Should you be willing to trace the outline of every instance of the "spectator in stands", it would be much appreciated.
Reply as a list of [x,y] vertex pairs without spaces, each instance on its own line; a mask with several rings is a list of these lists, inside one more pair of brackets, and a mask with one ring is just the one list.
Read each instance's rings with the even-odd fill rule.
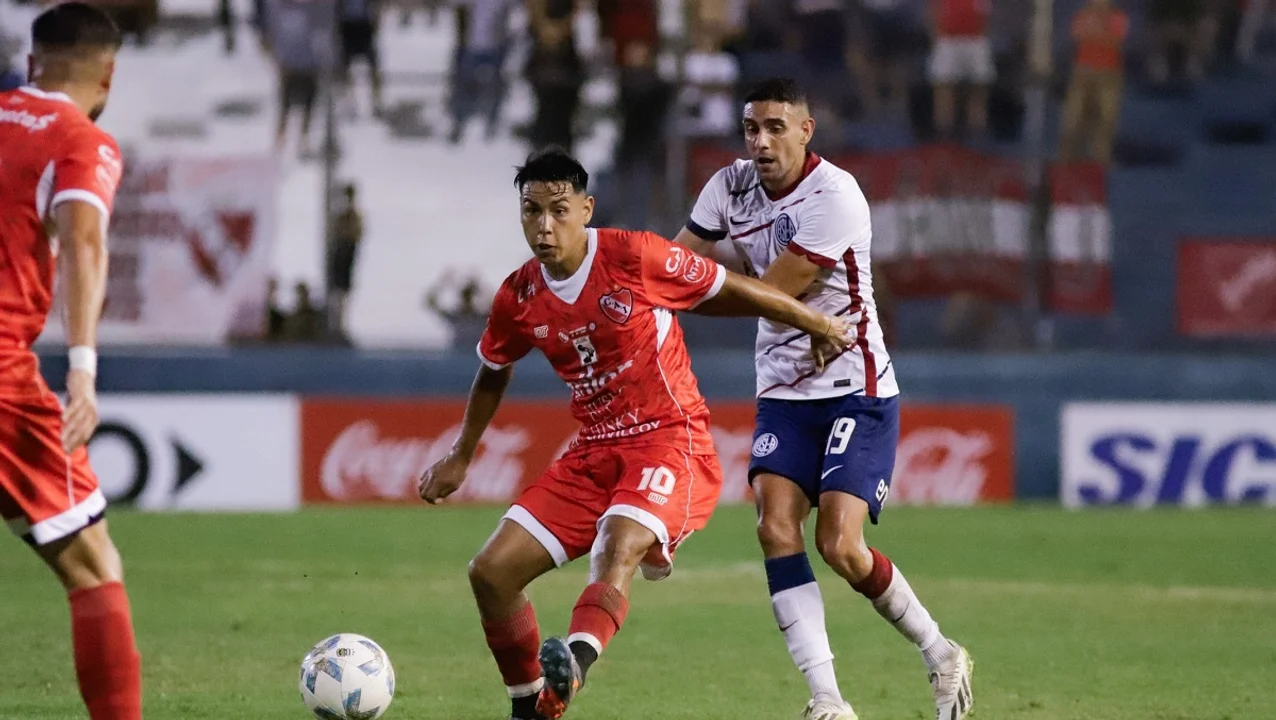
[[322,339],[324,334],[323,314],[313,303],[309,284],[303,281],[299,281],[294,285],[295,297],[295,304],[292,313],[287,316],[284,323],[284,339],[291,342],[316,342]]
[[1236,46],[1237,59],[1246,64],[1252,63],[1256,50],[1258,38],[1265,25],[1269,25],[1276,16],[1276,0],[1247,0],[1240,26]]
[[[860,79],[866,110],[873,115],[884,109],[890,112],[903,114],[907,111],[909,82],[908,62],[913,38],[914,16],[907,0],[861,0],[860,24],[866,42],[856,44],[852,51],[852,62]],[[886,90],[884,100],[882,93],[883,86]]]
[[[690,136],[713,137],[728,137],[739,130],[739,111],[736,101],[736,89],[740,76],[740,63],[737,56],[727,51],[723,44],[730,42],[736,44],[735,51],[741,51],[746,7],[743,0],[735,9],[728,6],[732,0],[722,0],[721,6],[693,16],[700,18],[690,22],[690,48],[683,60],[683,83],[679,100],[685,114],[680,123],[680,131]],[[739,26],[733,25],[732,11],[738,11]],[[715,4],[719,0],[707,0],[701,7]]]
[[684,19],[693,48],[720,50],[731,52],[738,52],[738,45],[745,32],[748,4],[748,0],[702,0],[684,4]]
[[577,49],[574,33],[575,9],[573,0],[526,0],[532,36],[532,48],[525,70],[525,76],[532,87],[536,98],[536,110],[530,133],[531,144],[535,150],[552,145],[560,146],[570,153],[574,142],[574,124],[582,87],[585,80],[585,68]]
[[31,49],[31,27],[34,20],[44,8],[42,3],[32,2],[15,2],[8,0],[0,4],[0,90],[11,90],[25,84],[28,59]]
[[666,120],[673,96],[673,88],[660,77],[656,67],[654,47],[644,42],[630,40],[617,45],[623,54],[620,71],[619,107],[620,115],[620,135],[615,152],[615,168],[619,202],[615,208],[623,226],[632,229],[649,229],[658,225],[653,216],[653,188],[659,185],[658,179],[664,166],[663,139],[666,129]]
[[279,304],[278,293],[278,279],[272,276],[268,281],[266,305],[266,326],[264,339],[268,342],[278,342],[284,338],[286,322],[286,315]]
[[934,120],[937,133],[946,138],[952,138],[955,131],[958,84],[968,83],[970,87],[965,102],[967,132],[983,135],[987,129],[989,90],[996,78],[991,40],[988,34],[990,0],[929,0],[934,43],[929,63],[929,72],[934,88]]
[[1091,0],[1073,18],[1072,35],[1076,44],[1076,54],[1064,107],[1061,149],[1061,160],[1072,160],[1080,154],[1079,146],[1085,134],[1089,133],[1091,145],[1090,159],[1106,164],[1110,163],[1123,88],[1123,66],[1122,47],[1129,30],[1129,18],[1109,0]]
[[440,294],[444,291],[452,289],[454,281],[462,277],[460,273],[450,272],[444,275],[444,279],[427,293],[425,300],[425,306],[451,326],[453,331],[453,346],[470,348],[477,345],[486,325],[488,308],[480,306],[478,298],[484,294],[479,277],[471,275],[458,290],[456,307],[448,309],[440,300]]
[[500,113],[508,89],[503,69],[511,39],[508,32],[509,17],[514,5],[513,0],[457,0],[456,9],[461,26],[450,92],[450,103],[453,122],[449,140],[455,145],[462,140],[466,124],[473,114],[481,108],[486,121],[486,137],[489,141],[496,136]]
[[332,235],[329,253],[330,258],[328,305],[328,324],[334,335],[345,338],[347,300],[352,289],[352,281],[359,248],[364,234],[364,223],[362,213],[358,206],[357,189],[354,184],[347,184],[343,191],[343,202],[331,223]]
[[799,37],[799,50],[808,87],[809,103],[812,114],[823,129],[820,136],[821,149],[827,153],[840,146],[843,135],[840,122],[849,98],[847,77],[850,57],[849,41],[851,16],[845,0],[793,0],[794,21]]
[[[1214,10],[1203,0],[1151,0],[1148,10],[1148,18],[1153,30],[1154,40],[1150,47],[1148,66],[1149,76],[1154,83],[1159,84],[1185,80],[1194,82],[1203,77],[1212,52],[1218,29],[1218,20]],[[1183,55],[1182,74],[1171,72],[1171,59],[1176,54]]]
[[382,93],[382,76],[378,48],[380,19],[382,11],[382,0],[337,0],[339,11],[339,27],[341,47],[341,65],[343,90],[357,115],[357,104],[350,89],[352,64],[356,58],[364,58],[369,70],[374,117],[379,117],[383,114]]
[[302,110],[301,146],[303,156],[311,156],[310,134],[313,112],[319,89],[320,78],[325,68],[330,66],[335,10],[328,0],[269,0],[266,10],[266,45],[279,71],[279,109],[276,144],[280,150],[285,143],[289,111],[298,106]]

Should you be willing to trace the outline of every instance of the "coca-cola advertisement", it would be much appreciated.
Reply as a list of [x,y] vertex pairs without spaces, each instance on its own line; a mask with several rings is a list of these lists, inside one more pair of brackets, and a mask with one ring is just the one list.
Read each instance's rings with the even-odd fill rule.
[[1178,323],[1180,334],[1204,338],[1237,337],[1276,337],[1276,239],[1231,240],[1195,238],[1180,242],[1178,262]]
[[[465,403],[457,400],[422,400],[331,399],[302,401],[302,501],[308,503],[417,502],[416,482],[423,470],[447,453],[459,432]],[[891,502],[962,505],[1013,500],[1013,417],[1010,409],[997,406],[952,406],[904,405],[901,415],[901,435],[891,496]],[[504,403],[482,441],[463,486],[450,501],[506,503],[567,448],[578,427],[564,402],[511,400]],[[753,403],[736,401],[711,404],[712,430],[725,476],[722,503],[753,501],[746,478],[753,432]]]

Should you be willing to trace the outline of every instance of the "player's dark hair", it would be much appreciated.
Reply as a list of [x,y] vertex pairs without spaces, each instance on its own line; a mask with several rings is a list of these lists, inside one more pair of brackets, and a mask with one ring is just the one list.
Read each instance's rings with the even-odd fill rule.
[[516,168],[514,184],[521,191],[529,184],[534,182],[557,183],[569,183],[577,193],[585,193],[590,175],[578,161],[561,148],[550,147],[530,153],[523,166]]
[[791,78],[779,77],[765,80],[754,86],[744,98],[744,103],[765,102],[777,102],[795,105],[807,104],[807,96],[805,91],[797,81]]
[[71,52],[105,50],[118,50],[122,44],[121,32],[108,14],[88,3],[75,1],[57,4],[39,15],[32,25],[32,41],[35,48],[56,52]]

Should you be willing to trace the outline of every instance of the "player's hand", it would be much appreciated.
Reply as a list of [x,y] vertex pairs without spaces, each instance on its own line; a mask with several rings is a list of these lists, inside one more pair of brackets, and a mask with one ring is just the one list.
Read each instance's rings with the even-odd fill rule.
[[452,452],[426,470],[419,480],[418,491],[421,498],[431,504],[436,504],[456,491],[463,483],[468,469],[469,461],[456,453]]
[[99,419],[94,376],[85,370],[73,369],[68,372],[66,381],[68,401],[64,409],[62,419],[62,445],[69,454],[87,443],[98,426]]
[[828,363],[845,352],[856,340],[856,328],[847,319],[840,317],[826,316],[828,323],[827,330],[821,334],[811,334],[811,348],[812,358],[818,371],[822,372]]

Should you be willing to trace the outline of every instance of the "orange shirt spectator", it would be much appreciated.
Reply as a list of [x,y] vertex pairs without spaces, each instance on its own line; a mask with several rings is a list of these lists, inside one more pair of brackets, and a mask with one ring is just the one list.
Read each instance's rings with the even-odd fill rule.
[[1110,71],[1120,70],[1122,65],[1122,46],[1129,30],[1129,18],[1125,13],[1106,2],[1088,5],[1078,12],[1073,21],[1072,34],[1077,44],[1076,66],[1095,70]]
[[990,11],[990,0],[934,0],[935,21],[937,34],[941,37],[983,37],[987,33]]

